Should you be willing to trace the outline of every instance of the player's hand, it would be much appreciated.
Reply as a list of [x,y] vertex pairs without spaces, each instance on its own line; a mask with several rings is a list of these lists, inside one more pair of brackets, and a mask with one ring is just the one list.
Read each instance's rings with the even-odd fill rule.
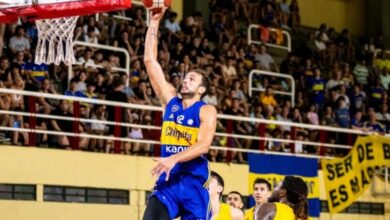
[[177,163],[177,161],[174,156],[169,156],[171,157],[159,158],[153,158],[153,160],[157,162],[157,165],[153,168],[151,172],[152,176],[156,176],[158,179],[164,172],[166,175],[166,176],[165,180],[168,181],[169,179],[170,172],[172,169]]
[[151,11],[150,10],[150,15],[151,21],[160,21],[163,16],[164,16],[165,12],[168,8],[169,7],[163,7],[161,11],[161,12],[155,14]]

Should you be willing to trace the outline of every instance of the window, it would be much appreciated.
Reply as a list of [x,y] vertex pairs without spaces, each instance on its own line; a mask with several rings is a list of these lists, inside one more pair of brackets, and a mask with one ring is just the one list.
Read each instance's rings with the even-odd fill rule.
[[44,186],[44,201],[66,202],[85,203],[110,204],[129,204],[129,191],[127,190],[102,189],[98,188],[69,187],[59,186]]
[[[382,203],[378,203],[360,202],[356,202],[354,203],[344,210],[343,209],[342,213],[357,214],[365,214],[380,215],[384,215],[384,204]],[[327,201],[323,200],[321,200],[321,212],[329,212]]]
[[6,184],[0,184],[0,199],[13,200],[36,200],[36,189],[35,185],[26,185]]

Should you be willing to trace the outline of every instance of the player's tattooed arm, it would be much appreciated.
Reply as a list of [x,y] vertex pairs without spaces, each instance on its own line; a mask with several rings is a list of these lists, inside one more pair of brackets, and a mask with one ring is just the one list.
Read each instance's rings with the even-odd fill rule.
[[167,103],[176,95],[176,91],[173,86],[169,84],[165,78],[165,76],[161,66],[158,62],[157,58],[158,42],[158,32],[161,18],[162,18],[164,13],[166,9],[162,9],[164,10],[160,13],[156,14],[151,14],[150,24],[149,25],[146,36],[144,54],[144,61],[149,78],[154,91],[158,97],[164,109]]

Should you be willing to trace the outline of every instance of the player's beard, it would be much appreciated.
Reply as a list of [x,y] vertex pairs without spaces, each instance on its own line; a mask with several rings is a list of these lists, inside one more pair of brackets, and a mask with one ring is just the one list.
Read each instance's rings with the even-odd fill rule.
[[181,91],[180,95],[181,93],[182,98],[187,99],[185,98],[189,99],[187,98],[193,98],[195,96],[195,92],[186,92],[182,93]]
[[179,91],[179,92],[182,97],[182,98],[186,99],[187,98],[192,98],[196,95],[195,91],[190,91],[182,92],[181,89],[182,91],[182,86],[180,86]]

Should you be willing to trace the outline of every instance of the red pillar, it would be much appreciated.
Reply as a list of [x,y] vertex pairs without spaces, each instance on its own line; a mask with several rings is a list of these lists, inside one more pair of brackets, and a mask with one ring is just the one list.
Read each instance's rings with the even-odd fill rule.
[[[153,112],[153,117],[154,125],[157,126],[161,126],[162,124],[162,112],[156,111]],[[154,150],[153,155],[156,157],[160,157],[161,155],[161,145],[157,144],[155,144],[154,147],[153,152]],[[160,135],[156,135],[156,141],[160,141],[159,140]],[[161,134],[161,130],[155,130],[160,132],[158,133]]]
[[[233,132],[233,122],[232,120],[228,120],[227,123],[227,127],[226,129],[228,134],[232,134]],[[229,136],[227,139],[227,147],[229,148],[233,148],[234,146],[234,138]],[[226,156],[226,162],[229,163],[231,162],[233,158],[232,157],[232,151],[228,150]]]
[[[319,135],[319,139],[320,143],[322,143],[326,142],[327,134],[327,132],[323,130],[320,130]],[[320,150],[319,152],[321,156],[324,156],[326,152],[326,148],[322,146],[320,146]]]
[[78,150],[79,148],[79,140],[80,140],[78,135],[80,131],[79,130],[80,121],[79,123],[80,111],[80,103],[76,101],[74,102],[73,103],[73,115],[75,119],[73,121],[72,125],[73,129],[73,133],[74,133],[77,135],[70,138],[71,142],[71,148],[74,150]]
[[[31,130],[35,129],[36,123],[36,119],[35,115],[36,111],[36,97],[32,96],[30,96],[29,99],[29,105],[28,110],[29,108],[29,113],[31,114],[29,118],[29,127]],[[36,146],[36,133],[34,132],[30,132],[28,133],[29,139],[29,146]]]
[[[123,111],[122,107],[116,106],[115,107],[115,111],[114,109],[115,114],[114,118],[116,123],[114,129],[114,137],[121,137],[121,126],[118,124],[121,122],[122,118],[122,111]],[[121,151],[121,141],[117,140],[115,140],[114,143],[114,153],[119,154]]]
[[[258,128],[258,133],[259,137],[265,137],[266,125],[263,123],[259,123]],[[259,150],[264,151],[265,149],[265,140],[259,140]]]
[[[290,140],[296,140],[296,127],[291,127],[290,136]],[[291,143],[289,144],[290,150],[291,153],[295,153],[295,143]]]
[[348,133],[347,142],[347,143],[349,146],[353,146],[354,144],[354,135],[350,133]]

